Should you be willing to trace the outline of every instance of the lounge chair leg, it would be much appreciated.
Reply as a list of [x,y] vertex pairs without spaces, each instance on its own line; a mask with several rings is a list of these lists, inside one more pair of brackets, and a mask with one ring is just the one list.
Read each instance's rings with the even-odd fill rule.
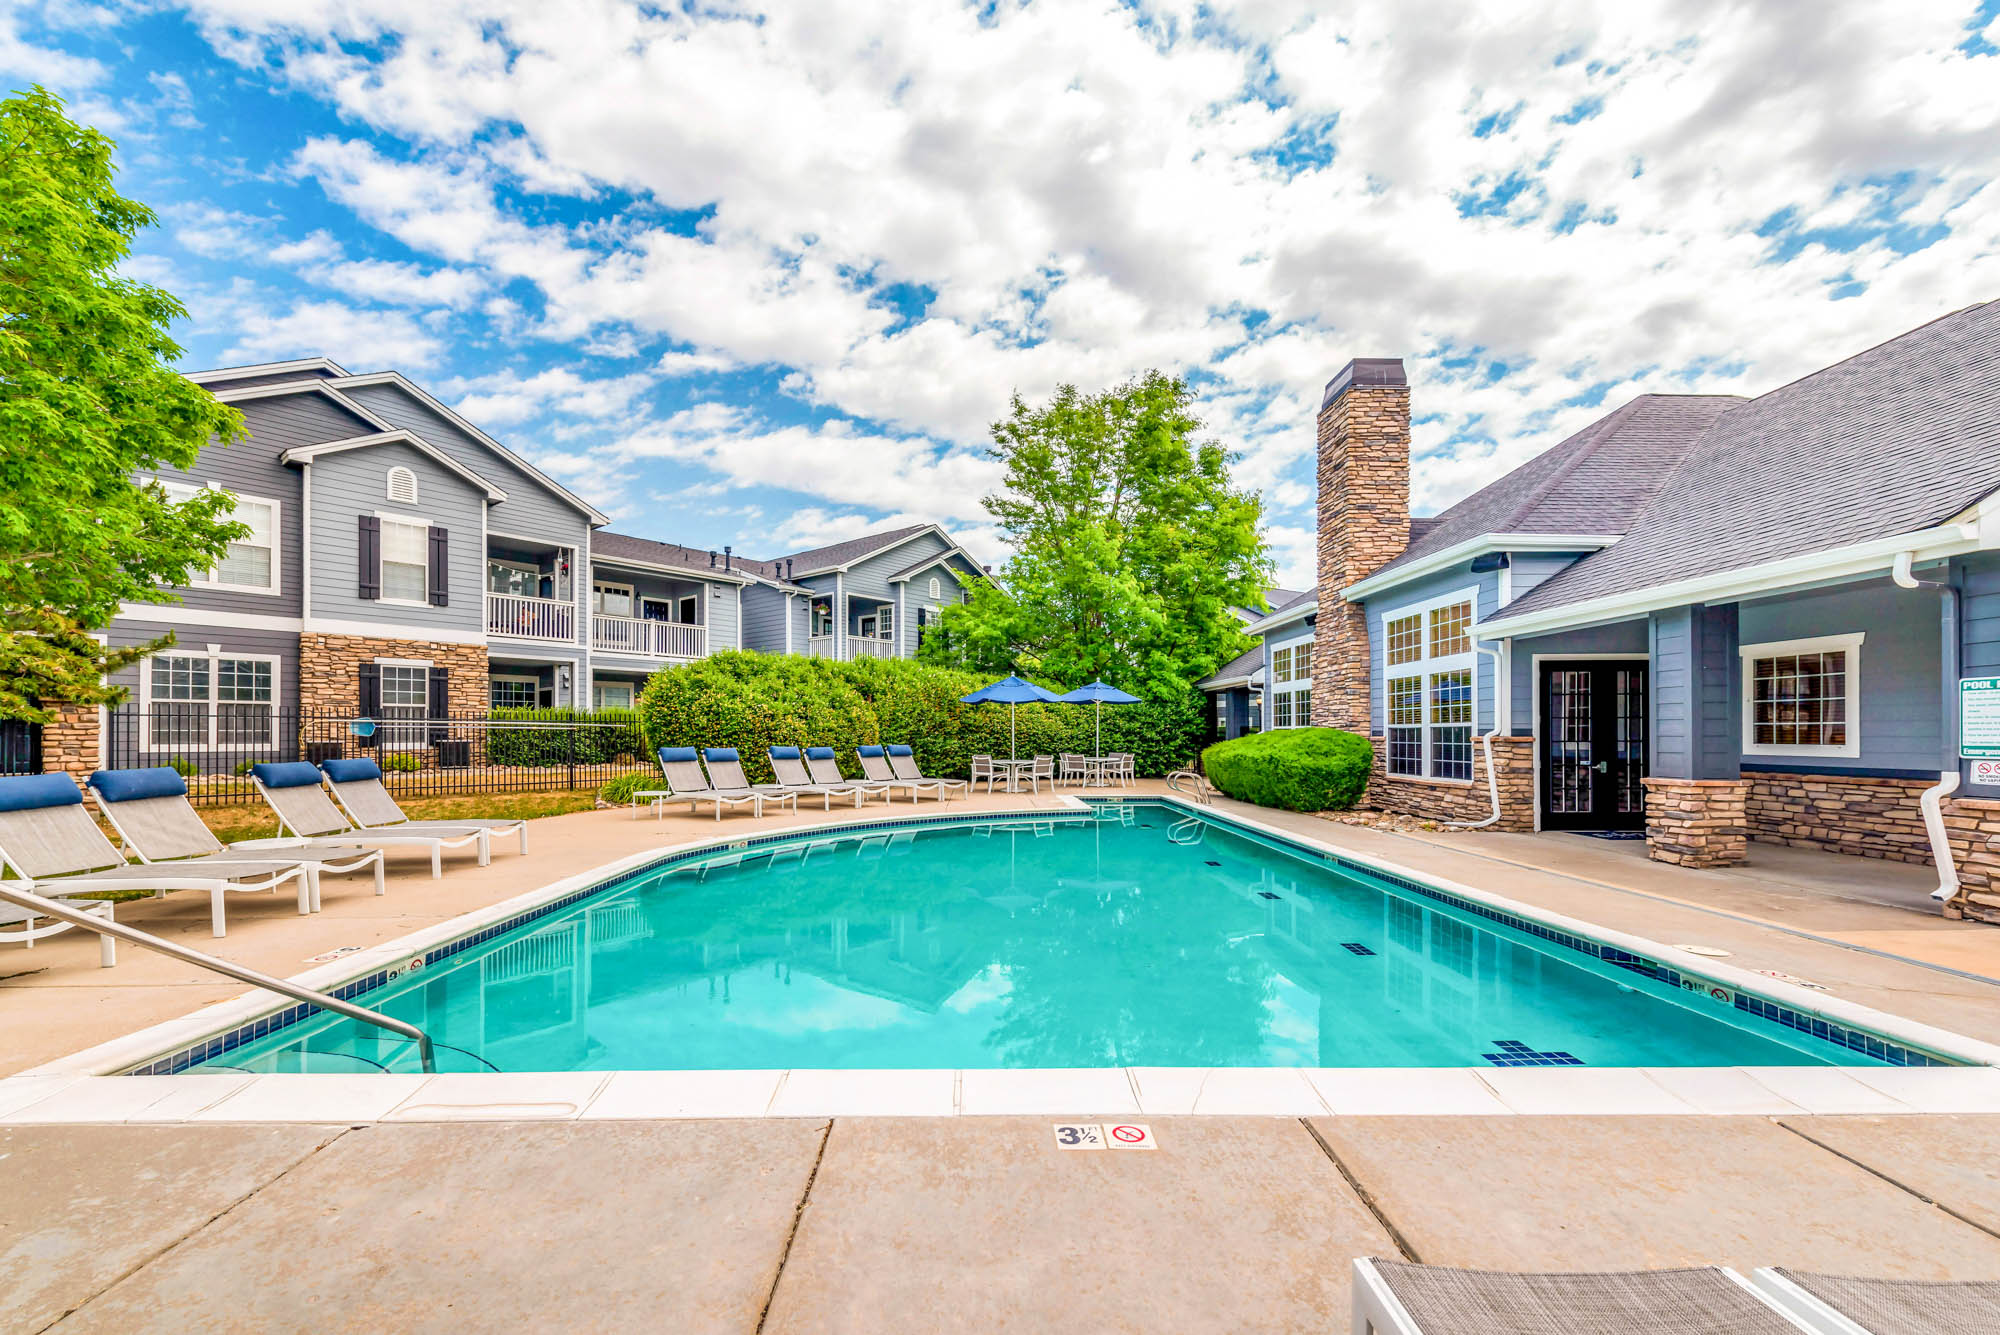
[[525,856],[528,852],[528,828],[524,820],[519,829],[519,854]]
[[314,882],[316,869],[308,863],[302,867],[297,886],[298,911],[301,916],[309,915],[315,908]]
[[432,842],[431,855],[434,879],[441,879],[442,871],[442,841]]
[[489,866],[491,859],[490,833],[482,830],[476,841],[477,865],[481,867]]
[[[100,968],[114,967],[116,962],[116,942],[111,936],[99,934],[100,958]],[[107,921],[113,921],[114,910],[108,901],[104,916]]]
[[376,896],[386,896],[385,865],[386,859],[378,852],[373,868],[374,882],[374,892]]
[[211,924],[212,936],[220,938],[226,936],[224,901],[224,892],[220,888],[211,891]]

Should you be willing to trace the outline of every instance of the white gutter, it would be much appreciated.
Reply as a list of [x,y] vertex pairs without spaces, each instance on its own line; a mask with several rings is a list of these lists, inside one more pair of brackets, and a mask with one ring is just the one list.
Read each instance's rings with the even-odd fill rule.
[[1481,627],[1485,634],[1498,638],[1514,638],[1635,618],[1653,611],[1696,602],[1729,602],[1804,585],[1882,574],[1883,567],[1907,551],[1915,561],[1941,559],[1982,549],[1979,523],[1953,523],[1944,526],[1796,556],[1509,617],[1503,613]]
[[1423,576],[1445,570],[1487,553],[1498,552],[1564,552],[1601,550],[1618,542],[1620,534],[1541,534],[1489,533],[1473,538],[1391,569],[1380,571],[1343,588],[1342,597],[1349,601],[1359,601]]
[[1501,818],[1501,803],[1492,749],[1492,741],[1506,723],[1499,699],[1506,684],[1502,672],[1501,652],[1475,640],[1474,647],[1477,652],[1489,656],[1494,663],[1494,677],[1493,726],[1480,739],[1486,764],[1491,808],[1490,814],[1481,820],[1468,822],[1456,821],[1439,822],[1446,828],[1479,829],[1496,824]]
[[1942,590],[1942,679],[1944,686],[1944,751],[1951,767],[1940,770],[1939,782],[1920,794],[1920,807],[1940,880],[1930,897],[1946,905],[1957,897],[1962,887],[1942,813],[1942,801],[1959,787],[1961,775],[1957,759],[1956,701],[1953,697],[1958,670],[1958,590],[1947,582],[1920,581],[1913,576],[1914,552],[1906,551],[1895,556],[1891,577],[1899,587],[1913,590],[1932,586]]

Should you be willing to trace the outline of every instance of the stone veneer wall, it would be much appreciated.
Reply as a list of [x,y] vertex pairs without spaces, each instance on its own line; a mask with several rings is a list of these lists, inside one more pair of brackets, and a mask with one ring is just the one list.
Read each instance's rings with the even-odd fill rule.
[[1646,823],[1649,854],[1656,861],[1702,869],[1742,863],[1747,853],[1748,821],[1746,811],[1749,783],[1743,779],[1689,780],[1648,776],[1641,781],[1646,789]]
[[81,780],[103,766],[102,711],[98,706],[65,705],[57,706],[57,717],[42,727],[42,765],[44,772],[66,771]]
[[[1437,821],[1478,821],[1492,815],[1492,796],[1488,786],[1483,748],[1475,741],[1474,781],[1468,785],[1390,776],[1386,770],[1386,738],[1379,736],[1371,738],[1375,759],[1364,803],[1381,810]],[[1534,745],[1532,737],[1496,737],[1493,741],[1493,756],[1499,780],[1501,819],[1491,829],[1528,833],[1534,829]]]
[[[1356,362],[1352,382],[1322,407],[1317,432],[1318,605],[1311,723],[1367,735],[1370,727],[1369,640],[1364,606],[1345,601],[1342,589],[1376,571],[1406,550],[1409,538],[1410,397],[1399,362]],[[1398,383],[1367,383],[1392,378]]]
[[359,707],[359,664],[381,658],[426,660],[449,671],[449,712],[454,715],[484,716],[489,706],[488,657],[486,646],[308,632],[300,637],[298,708],[302,713],[352,717]]

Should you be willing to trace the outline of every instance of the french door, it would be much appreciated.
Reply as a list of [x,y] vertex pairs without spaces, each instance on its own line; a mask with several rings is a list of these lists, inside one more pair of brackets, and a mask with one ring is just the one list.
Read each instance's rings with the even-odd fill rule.
[[1647,771],[1648,665],[1645,660],[1579,660],[1544,661],[1539,665],[1542,826],[1547,829],[1594,830],[1640,829],[1644,827],[1644,788],[1640,781]]

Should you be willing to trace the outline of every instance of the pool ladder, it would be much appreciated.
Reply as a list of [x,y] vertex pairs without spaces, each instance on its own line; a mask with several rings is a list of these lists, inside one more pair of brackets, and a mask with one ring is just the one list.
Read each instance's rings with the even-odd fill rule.
[[1200,818],[1191,816],[1176,823],[1170,828],[1168,837],[1170,842],[1179,845],[1194,845],[1202,842],[1205,836],[1206,825]]
[[415,1042],[423,1072],[433,1074],[436,1070],[432,1038],[419,1027],[352,1003],[178,944],[122,924],[91,915],[59,902],[0,882],[0,901],[11,902],[37,915],[52,918],[189,963],[238,981],[366,1023],[383,1028]]
[[1168,775],[1165,783],[1171,792],[1187,797],[1203,805],[1212,805],[1214,789],[1201,773],[1191,770],[1179,770]]

